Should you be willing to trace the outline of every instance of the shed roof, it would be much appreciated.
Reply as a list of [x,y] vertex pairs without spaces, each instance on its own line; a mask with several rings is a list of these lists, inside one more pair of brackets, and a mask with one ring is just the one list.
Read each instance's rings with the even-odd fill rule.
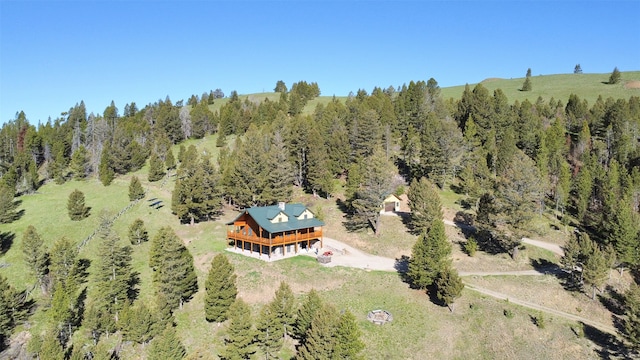
[[[260,227],[271,233],[276,233],[301,229],[323,226],[325,223],[314,217],[310,219],[304,219],[300,220],[296,218],[308,208],[302,204],[285,204],[284,211],[277,205],[258,207],[253,207],[246,209],[242,212],[232,221],[226,224],[231,225],[245,213],[252,217]],[[288,216],[288,221],[273,223],[270,221],[275,218],[279,213],[283,213]]]

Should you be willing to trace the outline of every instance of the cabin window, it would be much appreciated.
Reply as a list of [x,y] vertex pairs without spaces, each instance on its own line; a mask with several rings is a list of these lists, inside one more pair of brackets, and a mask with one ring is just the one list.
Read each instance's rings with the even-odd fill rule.
[[278,222],[282,222],[282,217],[279,217],[278,220]]
[[307,215],[309,215],[305,213],[303,218],[306,219],[307,219]]

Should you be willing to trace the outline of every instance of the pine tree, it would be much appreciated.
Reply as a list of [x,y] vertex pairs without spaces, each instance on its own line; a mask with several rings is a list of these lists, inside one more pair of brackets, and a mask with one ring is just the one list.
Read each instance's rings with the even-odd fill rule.
[[608,269],[609,270],[606,259],[602,251],[596,246],[595,246],[592,253],[587,258],[583,268],[583,276],[584,282],[592,287],[592,299],[595,300],[596,290],[603,285],[607,278]]
[[[0,273],[0,344],[4,344],[5,340],[10,336],[18,320],[17,316],[18,306],[17,298],[18,294],[10,285],[5,277]],[[0,349],[5,346],[0,345]]]
[[624,299],[624,314],[625,316],[622,321],[622,326],[618,328],[619,333],[626,341],[631,352],[637,354],[640,350],[640,286],[633,284],[625,294]]
[[305,342],[300,344],[298,353],[295,359],[308,360],[327,360],[334,359],[333,354],[335,343],[335,335],[337,326],[339,319],[335,309],[331,306],[326,304],[317,310],[305,337]]
[[136,306],[129,306],[127,301],[121,312],[120,327],[124,340],[129,341],[133,341],[137,343],[142,344],[149,342],[153,337],[153,330],[156,319],[147,306],[143,302],[139,302]]
[[175,169],[176,165],[176,160],[172,150],[169,149],[169,150],[166,155],[165,160],[165,166],[167,170],[170,170]]
[[332,356],[333,359],[353,359],[351,360],[363,359],[363,356],[359,353],[365,348],[364,343],[360,340],[361,332],[357,325],[355,316],[351,312],[347,310],[340,317],[335,334],[335,343]]
[[526,77],[524,81],[522,86],[521,91],[530,91],[532,90],[532,86],[530,77]]
[[70,281],[75,282],[74,276],[78,252],[77,246],[64,236],[54,243],[54,244],[50,252],[50,257],[49,272],[54,283],[66,283]]
[[271,306],[272,310],[281,326],[281,333],[285,338],[291,334],[293,325],[295,321],[294,317],[295,313],[295,299],[292,291],[288,284],[282,281],[279,287],[276,291],[274,299],[268,304]]
[[305,342],[307,332],[311,325],[311,323],[316,312],[322,305],[322,301],[315,289],[311,289],[307,295],[307,297],[298,310],[295,322],[293,326],[293,334],[295,338],[299,340],[300,344]]
[[79,221],[89,216],[89,208],[85,206],[85,198],[84,194],[80,191],[76,189],[69,196],[67,205],[69,217],[74,221]]
[[433,222],[431,228],[417,240],[412,250],[412,255],[409,261],[409,267],[406,275],[412,286],[418,289],[425,289],[433,284],[437,278],[439,273],[450,266],[451,245],[446,237],[443,221],[440,219]]
[[273,307],[268,304],[262,307],[262,308],[256,324],[256,341],[258,349],[264,354],[267,359],[276,357],[278,352],[282,349],[283,343],[283,329],[282,325],[274,311]]
[[236,359],[250,359],[256,351],[254,346],[255,338],[255,331],[253,328],[250,309],[246,303],[239,297],[229,309],[229,322],[224,347],[220,355],[221,359],[227,360]]
[[0,184],[0,224],[7,224],[12,222],[17,219],[17,215],[16,210],[18,206],[18,202],[14,201],[15,191],[11,187],[4,185]]
[[366,159],[368,166],[364,169],[362,186],[357,190],[351,202],[354,212],[349,225],[354,228],[370,226],[376,235],[380,232],[380,207],[385,197],[391,193],[393,189],[393,177],[396,170],[394,165],[386,156],[382,149],[377,149],[372,156]]
[[580,221],[584,220],[584,216],[586,215],[590,198],[593,190],[593,177],[591,172],[587,166],[583,166],[577,176],[575,187],[576,199],[575,205],[577,212],[576,216]]
[[580,64],[576,64],[574,68],[574,74],[582,74],[583,72],[583,71]]
[[632,267],[640,263],[640,238],[638,238],[639,227],[638,226],[638,218],[632,208],[630,201],[626,197],[620,200],[614,205],[611,224],[608,227],[609,232],[607,240],[615,246],[617,257],[624,266]]
[[101,255],[98,261],[94,288],[96,291],[99,307],[112,315],[117,323],[119,320],[119,312],[123,307],[126,301],[131,299],[129,295],[133,290],[134,276],[132,266],[132,259],[131,254],[132,250],[130,246],[120,246],[121,241],[118,235],[113,232],[109,226],[101,235],[99,247],[99,252]]
[[177,173],[177,178],[173,192],[171,206],[172,212],[178,216],[183,223],[187,223],[194,224],[196,221],[207,220],[216,215],[220,210],[222,206],[219,179],[218,174],[209,159],[203,159],[199,162],[195,159],[192,161],[186,161],[182,163]]
[[99,178],[101,182],[104,186],[110,185],[113,180],[115,176],[115,172],[114,172],[112,163],[111,154],[111,148],[107,143],[103,149],[100,159],[99,170]]
[[132,201],[143,199],[145,195],[145,192],[137,176],[132,176],[129,186],[129,200]]
[[205,285],[206,292],[205,299],[205,316],[208,322],[224,322],[228,317],[228,312],[230,307],[234,302],[237,296],[236,279],[233,266],[228,260],[226,256],[222,254],[218,254],[213,258]]
[[38,356],[40,359],[55,360],[61,360],[65,359],[64,350],[58,338],[56,330],[51,329],[45,334],[40,347],[40,351],[38,351]]
[[148,360],[178,360],[183,359],[186,355],[186,350],[178,336],[174,327],[168,325],[161,335],[155,338],[151,343],[148,350]]
[[86,178],[89,166],[88,159],[88,153],[83,144],[73,153],[71,160],[70,166],[75,180],[82,180]]
[[436,292],[437,298],[450,308],[452,313],[454,309],[453,302],[461,295],[464,285],[456,270],[451,267],[447,267],[441,271],[436,282],[437,291]]
[[619,82],[621,78],[621,74],[617,67],[615,67],[610,76],[608,82],[608,84],[616,84]]
[[154,182],[160,180],[164,177],[165,173],[164,169],[164,165],[162,161],[158,155],[154,153],[150,158],[149,163],[149,168],[148,179],[150,182]]
[[421,234],[427,231],[435,220],[442,219],[443,214],[442,211],[439,196],[431,182],[423,177],[418,180],[414,178],[411,184],[407,194],[411,211],[410,217],[410,221],[412,229],[416,234]]
[[139,245],[149,240],[148,233],[144,224],[144,221],[140,219],[136,219],[129,227],[129,239],[132,245]]
[[29,225],[23,234],[22,241],[22,249],[26,263],[44,292],[45,290],[45,281],[48,270],[48,258],[43,240],[37,232],[35,226]]
[[153,240],[150,251],[150,265],[154,270],[153,279],[158,291],[166,296],[168,302],[172,308],[182,307],[183,303],[191,299],[198,289],[197,279],[193,262],[193,258],[180,239],[170,227],[165,227],[160,229],[157,235]]

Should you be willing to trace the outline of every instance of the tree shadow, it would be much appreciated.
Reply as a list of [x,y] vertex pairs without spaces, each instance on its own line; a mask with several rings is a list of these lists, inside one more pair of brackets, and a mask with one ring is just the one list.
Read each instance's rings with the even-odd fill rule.
[[492,234],[488,231],[484,230],[480,230],[475,232],[475,238],[478,244],[478,249],[489,254],[494,255],[501,254],[507,252],[499,243],[498,241],[494,240]]
[[596,351],[601,359],[612,359],[619,358],[624,355],[622,345],[615,335],[602,331],[594,327],[581,322],[580,323],[583,329],[584,336],[599,347]]
[[562,278],[566,276],[565,271],[557,264],[550,261],[546,259],[531,259],[530,263],[535,270],[543,274],[553,275],[558,278]]
[[624,315],[624,294],[615,290],[611,285],[607,285],[602,293],[597,295],[598,299],[602,305],[606,307],[610,311],[614,314],[619,315]]
[[129,287],[127,291],[127,295],[128,299],[132,302],[138,298],[140,291],[139,287],[137,286],[141,283],[140,274],[139,272],[133,272],[130,279],[128,283]]
[[410,257],[406,255],[402,255],[400,258],[396,258],[395,260],[394,267],[402,281],[406,283],[410,283],[410,280],[407,275]]
[[81,258],[77,260],[75,270],[75,274],[73,275],[77,276],[77,278],[79,283],[84,283],[87,279],[89,275],[89,274],[88,270],[91,264],[91,260],[85,258]]
[[15,238],[15,234],[11,232],[4,232],[0,233],[0,255],[4,255],[11,247]]

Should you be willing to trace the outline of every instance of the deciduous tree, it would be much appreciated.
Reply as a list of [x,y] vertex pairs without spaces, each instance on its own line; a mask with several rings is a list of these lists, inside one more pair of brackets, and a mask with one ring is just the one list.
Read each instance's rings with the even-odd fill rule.
[[129,239],[132,245],[138,245],[149,240],[148,233],[144,224],[144,221],[138,218],[129,226]]

